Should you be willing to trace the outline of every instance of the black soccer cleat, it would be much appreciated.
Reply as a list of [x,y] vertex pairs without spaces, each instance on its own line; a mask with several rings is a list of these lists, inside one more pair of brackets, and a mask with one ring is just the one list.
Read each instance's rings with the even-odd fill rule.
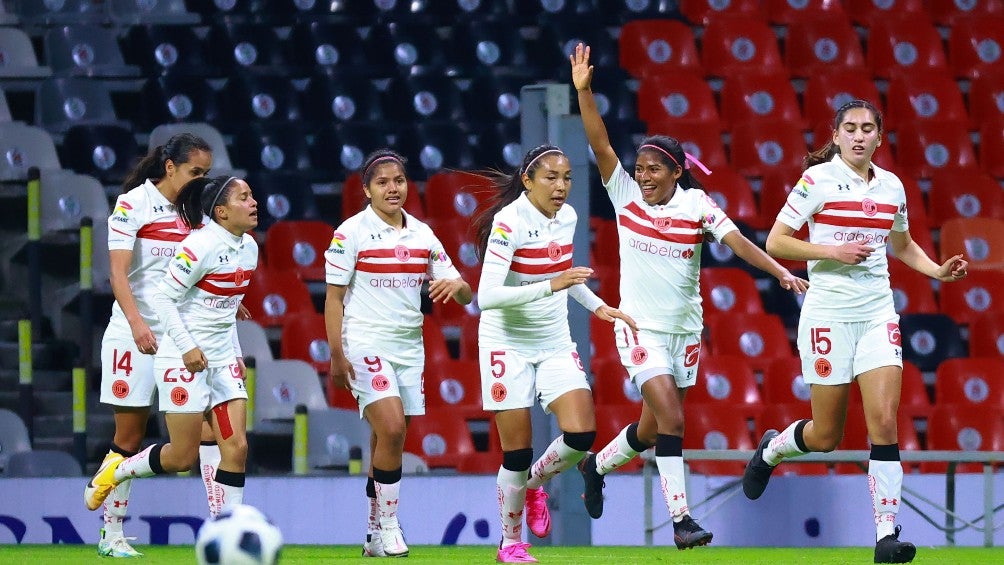
[[884,537],[876,543],[874,555],[874,563],[908,563],[912,561],[916,553],[916,549],[915,545],[909,542],[902,541],[898,540],[901,529],[901,526],[897,525],[894,533]]
[[605,483],[603,477],[596,470],[596,457],[595,453],[589,452],[578,464],[578,469],[582,475],[584,482],[584,491],[582,496],[587,512],[591,518],[596,519],[601,518],[603,511],[604,499],[603,490]]
[[689,516],[685,516],[681,521],[673,524],[674,530],[674,540],[676,545],[679,550],[683,550],[699,546],[709,545],[712,540],[713,534],[705,530],[695,521]]
[[775,466],[771,466],[763,460],[763,452],[773,438],[779,434],[778,430],[770,429],[765,433],[760,442],[757,449],[745,468],[742,483],[743,491],[746,497],[751,500],[755,500],[759,498],[765,490]]

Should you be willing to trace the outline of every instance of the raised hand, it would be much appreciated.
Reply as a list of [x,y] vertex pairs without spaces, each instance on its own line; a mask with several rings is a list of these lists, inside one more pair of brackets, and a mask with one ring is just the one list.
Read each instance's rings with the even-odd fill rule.
[[589,46],[579,43],[576,47],[574,53],[570,55],[570,59],[573,84],[577,90],[586,90],[590,88],[594,68],[589,63],[590,50]]

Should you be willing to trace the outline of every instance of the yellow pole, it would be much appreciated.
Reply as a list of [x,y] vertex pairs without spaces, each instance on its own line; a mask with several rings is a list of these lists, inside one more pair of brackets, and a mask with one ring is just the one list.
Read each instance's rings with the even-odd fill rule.
[[308,413],[305,405],[301,404],[296,406],[294,418],[293,441],[293,454],[292,469],[294,475],[304,475],[308,473],[307,453],[308,435]]

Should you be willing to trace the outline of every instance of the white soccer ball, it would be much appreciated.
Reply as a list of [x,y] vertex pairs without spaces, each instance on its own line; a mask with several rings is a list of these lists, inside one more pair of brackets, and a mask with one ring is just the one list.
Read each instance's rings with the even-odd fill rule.
[[281,533],[277,527],[271,523],[263,513],[252,506],[241,504],[221,512],[216,518],[204,522],[197,535],[195,550],[199,565],[273,565],[277,563],[283,542]]

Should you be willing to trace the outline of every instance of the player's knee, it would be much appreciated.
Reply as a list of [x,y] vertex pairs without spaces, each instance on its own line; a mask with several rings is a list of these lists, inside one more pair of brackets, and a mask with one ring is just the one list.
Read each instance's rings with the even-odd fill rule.
[[378,442],[383,443],[389,446],[397,448],[403,448],[405,442],[406,432],[406,427],[403,421],[396,425],[387,425],[377,432],[377,436]]
[[838,432],[836,433],[825,435],[818,440],[818,444],[813,451],[828,452],[834,451],[838,446],[844,434]]
[[246,461],[248,450],[248,444],[246,436],[235,436],[220,445],[221,458],[234,461]]
[[592,446],[596,437],[596,431],[589,431],[587,432],[563,432],[563,442],[570,448],[577,451],[588,451]]

